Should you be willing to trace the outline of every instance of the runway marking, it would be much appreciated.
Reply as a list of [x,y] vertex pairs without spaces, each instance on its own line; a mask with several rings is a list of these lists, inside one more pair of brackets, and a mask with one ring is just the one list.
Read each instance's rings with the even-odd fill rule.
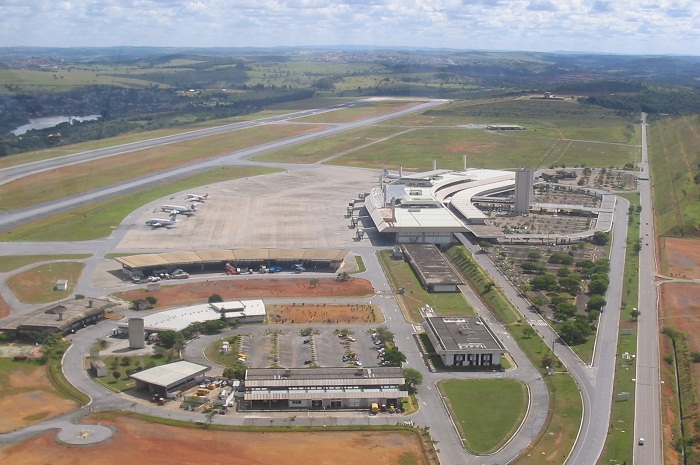
[[533,326],[548,326],[548,325],[545,321],[541,320],[528,320],[529,323]]

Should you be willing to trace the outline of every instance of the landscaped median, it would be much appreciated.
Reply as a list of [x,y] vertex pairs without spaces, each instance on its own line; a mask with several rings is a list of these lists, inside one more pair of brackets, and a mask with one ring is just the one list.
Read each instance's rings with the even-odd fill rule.
[[[485,306],[501,321],[528,358],[540,371],[549,391],[550,407],[544,429],[534,440],[529,449],[525,451],[513,462],[519,465],[563,464],[573,447],[582,420],[583,410],[580,393],[574,380],[529,323],[523,323],[520,315],[499,287],[493,283],[464,246],[450,248],[448,255],[472,288],[477,292]],[[545,375],[544,364],[554,369],[553,375]]]
[[466,449],[473,454],[484,455],[493,453],[505,445],[518,429],[526,414],[528,403],[528,390],[525,384],[515,380],[505,379],[479,379],[475,380],[448,380],[440,382],[438,386],[444,398],[454,424]]

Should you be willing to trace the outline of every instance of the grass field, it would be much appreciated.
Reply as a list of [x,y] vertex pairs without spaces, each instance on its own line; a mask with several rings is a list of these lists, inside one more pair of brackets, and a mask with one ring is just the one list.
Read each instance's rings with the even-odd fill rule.
[[[141,356],[117,356],[99,357],[98,359],[104,362],[108,371],[108,376],[99,378],[93,377],[94,381],[107,389],[114,392],[122,392],[136,387],[136,381],[129,378],[129,374],[175,361],[172,357],[168,356],[146,355]],[[116,379],[112,373],[119,372],[120,376]]]
[[400,128],[376,126],[347,132],[330,137],[296,145],[279,150],[269,152],[255,157],[255,161],[270,162],[313,163],[332,157],[338,156],[376,144],[380,141],[393,136],[405,130]]
[[[25,70],[0,70],[0,86],[9,85],[18,87],[28,91],[67,91],[77,86],[98,85],[103,85],[136,88],[144,88],[150,85],[149,81],[135,77],[115,76],[107,73],[97,68],[74,68],[69,70],[50,70],[45,71]],[[126,74],[126,67],[113,67],[108,71]]]
[[700,129],[700,120],[696,117],[660,119],[649,126],[649,150],[653,188],[656,227],[658,236],[697,236],[700,232],[700,184],[695,180],[699,173],[700,153],[696,150]]
[[391,250],[378,251],[377,256],[394,290],[404,287],[404,295],[397,295],[397,299],[403,302],[413,322],[420,323],[423,319],[420,308],[426,304],[430,305],[440,316],[457,316],[464,315],[471,316],[475,314],[473,309],[464,298],[461,293],[428,293],[421,285],[418,279],[408,263],[403,260],[395,260],[391,258]]
[[[632,463],[634,438],[634,423],[636,363],[634,359],[630,360],[624,359],[619,355],[624,353],[635,354],[637,349],[636,323],[631,315],[632,309],[637,307],[638,299],[638,276],[639,256],[635,253],[631,245],[639,238],[639,215],[635,212],[628,227],[628,245],[626,252],[620,328],[635,331],[631,334],[620,334],[618,341],[617,358],[613,393],[627,392],[631,394],[629,400],[613,401],[610,422],[611,426],[604,449],[599,460],[599,464],[618,463]],[[639,203],[639,193],[623,195],[629,200],[633,210]]]
[[[38,266],[23,272],[18,273],[5,280],[8,286],[19,300],[24,303],[46,303],[63,299],[71,295],[80,276],[85,265],[78,262],[57,262]],[[55,285],[58,280],[68,280],[68,289],[64,291],[59,291],[55,290]]]
[[233,179],[271,173],[279,170],[266,168],[229,166],[218,168],[180,179],[161,183],[156,186],[76,209],[42,219],[0,234],[0,241],[21,241],[32,242],[36,241],[89,240],[107,236],[120,224],[127,215],[141,206],[152,201],[179,191],[200,186]]
[[6,272],[39,262],[45,262],[62,260],[81,259],[90,257],[90,255],[84,254],[58,254],[56,255],[23,255],[19,256],[15,255],[11,256],[0,256],[0,272]]
[[441,392],[445,396],[453,420],[457,425],[463,439],[465,448],[476,454],[486,454],[494,452],[508,440],[516,431],[523,419],[527,408],[528,398],[526,386],[519,381],[504,379],[484,379],[482,380],[448,380],[440,382],[438,386]]
[[317,130],[319,126],[276,125],[273,132],[268,128],[253,128],[165,145],[74,165],[67,166],[25,177],[0,186],[0,195],[4,200],[0,210],[18,209],[50,200],[68,196],[143,176],[186,164],[218,156],[273,140],[277,140]]

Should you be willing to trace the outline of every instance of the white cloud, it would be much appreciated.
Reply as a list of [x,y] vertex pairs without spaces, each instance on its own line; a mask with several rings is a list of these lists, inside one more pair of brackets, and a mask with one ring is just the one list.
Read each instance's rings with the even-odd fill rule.
[[318,45],[382,45],[495,49],[566,50],[638,53],[677,53],[698,54],[695,44],[700,43],[700,2],[693,0],[640,0],[632,5],[626,0],[252,0],[67,0],[57,2],[47,0],[3,0],[0,4],[0,45],[106,46],[115,45],[224,46]]

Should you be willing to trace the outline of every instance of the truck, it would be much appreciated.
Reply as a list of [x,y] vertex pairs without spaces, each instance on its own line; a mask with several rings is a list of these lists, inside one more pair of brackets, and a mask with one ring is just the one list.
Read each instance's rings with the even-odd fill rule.
[[379,407],[377,403],[372,403],[370,408],[370,412],[374,414],[378,413],[379,411]]

